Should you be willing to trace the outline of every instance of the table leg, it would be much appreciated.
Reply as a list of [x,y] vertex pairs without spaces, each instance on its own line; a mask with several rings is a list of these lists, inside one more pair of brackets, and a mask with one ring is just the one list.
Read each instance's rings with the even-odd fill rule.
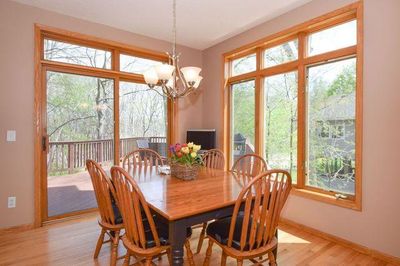
[[184,256],[184,245],[186,238],[186,226],[178,221],[171,221],[169,224],[169,240],[171,245],[172,251],[172,265],[177,266],[182,266],[184,262],[183,258]]

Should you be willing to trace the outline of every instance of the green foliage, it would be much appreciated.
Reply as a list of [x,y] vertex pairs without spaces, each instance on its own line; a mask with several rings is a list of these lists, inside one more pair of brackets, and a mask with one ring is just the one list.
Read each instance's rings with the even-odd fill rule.
[[351,93],[355,91],[356,85],[356,76],[355,69],[356,69],[354,64],[347,66],[342,70],[342,71],[336,78],[329,87],[327,91],[327,96],[340,95],[346,95]]
[[233,130],[234,134],[239,133],[243,134],[250,142],[254,144],[254,134],[255,108],[254,81],[248,81],[250,82],[241,83],[233,85]]

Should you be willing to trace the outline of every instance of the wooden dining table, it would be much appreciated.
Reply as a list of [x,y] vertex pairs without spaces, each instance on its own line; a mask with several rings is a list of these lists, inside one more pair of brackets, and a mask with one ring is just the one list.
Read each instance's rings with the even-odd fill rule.
[[[216,219],[232,215],[235,202],[239,194],[247,181],[232,172],[215,169],[205,168],[200,169],[197,179],[185,181],[169,175],[160,174],[156,167],[145,170],[140,170],[130,171],[130,174],[137,183],[150,207],[159,218],[165,220],[169,227],[169,239],[172,250],[172,265],[183,265],[184,247],[184,243],[186,239],[186,228]],[[276,254],[276,248],[274,252]]]

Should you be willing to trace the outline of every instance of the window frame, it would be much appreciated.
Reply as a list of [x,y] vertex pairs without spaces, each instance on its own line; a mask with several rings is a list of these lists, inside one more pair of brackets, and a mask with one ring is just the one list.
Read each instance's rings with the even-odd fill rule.
[[[134,46],[83,34],[38,24],[34,24],[34,37],[35,49],[34,53],[35,75],[34,116],[34,143],[35,211],[34,223],[35,227],[39,227],[44,223],[52,220],[66,218],[71,214],[49,217],[47,213],[46,175],[46,165],[43,163],[46,156],[42,148],[43,137],[48,133],[45,131],[46,119],[46,109],[45,105],[46,89],[46,73],[50,71],[102,78],[113,79],[114,85],[114,163],[119,165],[119,143],[120,139],[119,116],[119,98],[120,82],[124,81],[127,82],[146,84],[142,74],[138,74],[120,71],[120,54],[124,54],[157,61],[168,63],[169,59],[165,53],[146,49]],[[44,40],[47,39],[111,52],[111,69],[106,69],[89,66],[53,61],[44,59]],[[178,111],[177,105],[172,100],[168,99],[167,106],[167,143],[171,143],[176,140],[176,118]],[[90,209],[78,212],[83,213],[94,211]]]
[[[263,157],[264,115],[263,111],[264,91],[264,78],[297,70],[298,76],[298,103],[297,170],[297,183],[292,191],[293,194],[339,206],[361,211],[362,206],[362,98],[363,64],[363,3],[361,1],[346,6],[272,35],[223,54],[222,59],[222,70],[223,76],[221,85],[223,133],[219,139],[227,158],[231,157],[230,143],[231,139],[230,123],[231,84],[253,79],[255,80],[256,107],[255,114],[255,153]],[[355,152],[355,196],[349,196],[345,199],[336,197],[337,192],[327,191],[306,185],[306,139],[307,135],[306,128],[306,105],[307,67],[334,61],[338,61],[352,57],[356,57],[356,87]],[[311,56],[307,56],[307,41],[310,34],[348,22],[356,19],[357,25],[357,44],[355,45]],[[278,65],[264,68],[264,50],[298,38],[298,59]],[[234,76],[231,75],[231,61],[256,52],[256,71]],[[232,166],[228,163],[227,170]]]

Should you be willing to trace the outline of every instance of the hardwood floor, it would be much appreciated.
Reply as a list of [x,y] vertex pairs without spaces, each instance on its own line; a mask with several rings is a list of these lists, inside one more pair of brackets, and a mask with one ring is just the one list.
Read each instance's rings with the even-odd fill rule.
[[[97,223],[97,217],[91,216],[74,220],[49,225],[42,228],[28,231],[0,235],[0,265],[109,265],[109,256],[110,252],[109,245],[105,244],[97,261],[93,259],[93,253],[100,229]],[[392,265],[337,244],[290,226],[284,225],[280,227],[279,238],[278,265]],[[219,265],[221,255],[219,247],[215,247],[212,254],[211,265]],[[206,239],[201,253],[194,256],[196,265],[202,265],[207,244]],[[191,243],[193,252],[196,247],[200,230],[196,229],[192,237]],[[154,260],[157,265],[168,265],[167,257],[163,257],[162,261]],[[236,261],[229,257],[227,265],[236,265]],[[124,254],[125,251],[121,244],[118,255]],[[122,260],[118,260],[118,265],[122,265]],[[248,260],[245,265],[252,265]]]

